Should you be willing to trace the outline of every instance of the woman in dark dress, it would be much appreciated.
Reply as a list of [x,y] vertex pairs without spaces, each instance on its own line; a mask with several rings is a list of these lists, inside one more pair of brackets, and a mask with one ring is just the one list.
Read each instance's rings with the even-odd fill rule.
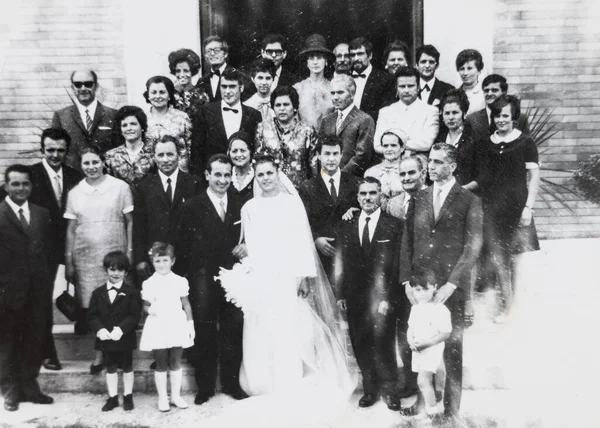
[[251,162],[254,152],[254,147],[252,139],[250,135],[242,130],[231,135],[229,139],[229,144],[227,154],[233,165],[231,187],[236,196],[240,206],[242,206],[253,197],[254,171]]
[[476,173],[475,142],[473,133],[470,124],[465,123],[466,114],[469,108],[469,101],[466,95],[462,91],[454,89],[449,91],[444,97],[440,105],[443,121],[446,126],[444,130],[440,132],[436,142],[444,142],[457,148],[458,154],[457,163],[457,167],[454,174],[459,184],[464,185],[474,180]]
[[488,141],[478,142],[478,168],[480,172],[475,180],[464,187],[471,189],[480,189],[482,199],[484,218],[484,250],[489,254],[490,268],[494,270],[501,288],[503,304],[502,309],[495,322],[504,322],[511,308],[515,283],[513,257],[524,252],[539,250],[539,244],[533,220],[533,208],[539,187],[540,177],[537,146],[531,137],[516,129],[514,125],[520,114],[520,102],[515,96],[500,96],[491,106],[491,114],[497,129]]

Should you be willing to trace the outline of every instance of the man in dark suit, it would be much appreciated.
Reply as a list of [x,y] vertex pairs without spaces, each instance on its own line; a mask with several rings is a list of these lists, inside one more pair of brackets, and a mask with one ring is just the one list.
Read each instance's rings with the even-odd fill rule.
[[221,391],[237,399],[246,397],[239,384],[239,374],[242,357],[243,314],[240,309],[225,299],[223,288],[213,279],[219,272],[220,267],[231,269],[235,262],[245,255],[245,246],[237,244],[240,238],[240,214],[241,208],[230,191],[232,165],[225,155],[217,154],[209,159],[205,174],[208,185],[207,190],[186,202],[179,213],[176,229],[176,242],[175,246],[177,255],[176,272],[187,277],[190,284],[190,301],[192,308],[196,334],[195,345],[192,358],[198,390],[195,400],[195,404],[203,404],[214,395],[218,362]]
[[416,67],[420,75],[419,84],[419,98],[431,105],[438,106],[446,93],[454,87],[448,83],[440,80],[435,77],[435,72],[439,66],[440,52],[432,45],[422,45],[416,51]]
[[154,174],[145,178],[136,188],[134,194],[134,207],[133,240],[134,258],[137,272],[141,282],[151,275],[151,265],[148,251],[154,242],[173,243],[173,236],[175,220],[184,203],[201,192],[201,184],[199,179],[178,169],[179,156],[177,150],[178,140],[170,135],[165,135],[153,144],[154,158],[158,171]]
[[335,253],[335,239],[337,226],[341,223],[342,217],[347,210],[353,207],[358,207],[356,192],[358,179],[354,176],[340,170],[339,166],[342,155],[342,142],[339,136],[322,136],[317,147],[318,156],[321,167],[321,174],[302,183],[298,190],[305,207],[316,247],[323,265],[330,281],[333,285],[333,265]]
[[[44,158],[41,163],[36,164],[31,167],[31,175],[32,189],[29,202],[47,209],[50,215],[50,230],[48,252],[50,280],[54,283],[59,264],[64,264],[64,258],[67,222],[63,217],[69,191],[79,183],[83,177],[82,172],[63,164],[70,149],[71,139],[68,133],[63,129],[50,128],[43,131],[41,138],[41,148]],[[55,370],[61,370],[61,365],[58,359],[52,333],[52,302],[53,294],[51,288],[49,296],[49,319],[43,364],[46,369]]]
[[287,56],[287,47],[286,38],[280,34],[269,34],[264,37],[261,43],[261,56],[272,61],[276,68],[276,74],[271,87],[271,92],[278,86],[291,86],[300,80],[299,76],[298,76],[287,68],[283,68],[283,62]]
[[362,212],[352,220],[341,225],[338,231],[336,263],[336,288],[341,307],[347,310],[348,327],[354,351],[363,379],[364,396],[359,400],[359,407],[371,407],[377,400],[379,395],[383,396],[389,409],[400,410],[400,398],[398,394],[398,382],[395,348],[396,317],[392,308],[393,290],[397,286],[402,228],[402,222],[386,214],[380,209],[381,183],[374,177],[365,177],[358,185],[358,201]]
[[333,104],[337,111],[324,117],[319,130],[320,136],[339,136],[343,142],[342,155],[340,166],[344,172],[360,177],[364,175],[365,170],[370,166],[373,153],[373,136],[375,128],[375,124],[371,116],[360,110],[353,103],[356,86],[354,79],[346,75],[335,76],[331,83],[331,92]]
[[[490,135],[494,133],[496,129],[495,124],[491,115],[491,111],[490,107],[493,102],[502,95],[506,95],[508,90],[508,85],[507,81],[503,76],[496,74],[490,74],[482,81],[482,89],[484,93],[486,107],[483,109],[470,114],[466,118],[466,123],[471,125],[473,134],[476,142],[482,140],[487,140]],[[529,134],[529,126],[526,114],[521,114],[517,120],[516,128],[520,130],[525,134]]]
[[363,37],[352,40],[349,45],[350,57],[352,64],[352,75],[356,82],[357,89],[354,98],[354,104],[360,109],[369,115],[377,122],[379,111],[382,108],[394,102],[396,93],[395,86],[395,80],[389,73],[379,70],[373,68],[371,64],[373,46],[371,42]]
[[[465,300],[470,292],[471,271],[477,259],[482,243],[482,210],[479,198],[459,185],[453,175],[456,166],[457,154],[455,148],[445,143],[436,143],[430,152],[428,168],[433,185],[414,196],[407,215],[401,253],[401,280],[406,292],[400,295],[401,305],[400,324],[405,326],[410,308],[408,302],[415,303],[409,281],[413,270],[421,266],[432,270],[436,276],[438,287],[434,300],[438,303],[445,303],[450,311],[453,328],[452,333],[445,346],[444,357],[447,373],[444,401],[445,415],[451,417],[459,414],[462,389],[462,352]],[[404,359],[405,369],[410,369],[410,358]],[[406,330],[400,332],[406,334]]]
[[41,392],[37,379],[43,357],[44,344],[47,334],[49,296],[53,287],[48,270],[47,249],[49,242],[49,214],[47,210],[28,202],[32,189],[30,168],[23,165],[13,165],[8,167],[5,173],[5,188],[8,195],[0,204],[0,391],[4,398],[4,407],[8,412],[17,410],[20,402],[26,401],[41,404],[51,404],[54,400]]
[[203,41],[203,49],[205,61],[210,68],[209,73],[204,75],[197,81],[196,86],[202,91],[208,95],[211,102],[220,101],[221,99],[220,83],[221,75],[227,67],[228,54],[229,48],[227,41],[219,36],[210,36]]
[[92,145],[97,146],[103,153],[114,148],[112,130],[116,110],[105,106],[98,102],[96,98],[96,92],[98,85],[97,75],[92,69],[82,71],[74,71],[71,75],[71,86],[76,98],[72,105],[55,112],[52,121],[52,128],[64,128],[71,137],[72,144],[65,162],[67,166],[80,170],[80,152],[82,148]]
[[198,175],[204,170],[206,160],[215,154],[226,153],[228,148],[228,139],[234,132],[243,131],[254,137],[257,126],[262,120],[261,113],[250,107],[242,105],[240,101],[240,96],[243,89],[242,76],[241,72],[233,68],[229,68],[222,72],[220,84],[222,100],[217,102],[209,103],[203,106],[196,117],[192,118],[196,131],[192,137],[192,143],[189,168],[192,173]]

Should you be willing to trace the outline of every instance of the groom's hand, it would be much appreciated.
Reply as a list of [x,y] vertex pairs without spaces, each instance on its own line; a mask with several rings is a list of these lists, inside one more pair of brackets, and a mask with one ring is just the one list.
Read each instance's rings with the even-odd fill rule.
[[315,245],[318,251],[322,254],[329,257],[335,257],[335,248],[329,242],[335,242],[335,238],[327,237],[320,237],[315,240]]
[[248,256],[247,251],[246,244],[244,243],[239,243],[232,251],[232,255],[237,258],[241,259]]

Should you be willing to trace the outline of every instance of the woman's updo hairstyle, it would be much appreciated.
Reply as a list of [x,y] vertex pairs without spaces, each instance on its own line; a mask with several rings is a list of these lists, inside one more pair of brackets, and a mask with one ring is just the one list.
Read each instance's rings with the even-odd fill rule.
[[192,76],[195,76],[199,72],[200,68],[200,57],[193,51],[189,49],[184,48],[170,53],[168,57],[169,67],[171,74],[175,75],[177,65],[184,62],[187,63],[190,69]]

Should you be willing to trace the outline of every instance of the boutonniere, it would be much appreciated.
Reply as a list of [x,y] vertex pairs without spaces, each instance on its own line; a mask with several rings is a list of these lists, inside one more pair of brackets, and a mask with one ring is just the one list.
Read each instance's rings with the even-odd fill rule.
[[122,292],[120,292],[119,291],[118,296],[126,296],[126,294]]

